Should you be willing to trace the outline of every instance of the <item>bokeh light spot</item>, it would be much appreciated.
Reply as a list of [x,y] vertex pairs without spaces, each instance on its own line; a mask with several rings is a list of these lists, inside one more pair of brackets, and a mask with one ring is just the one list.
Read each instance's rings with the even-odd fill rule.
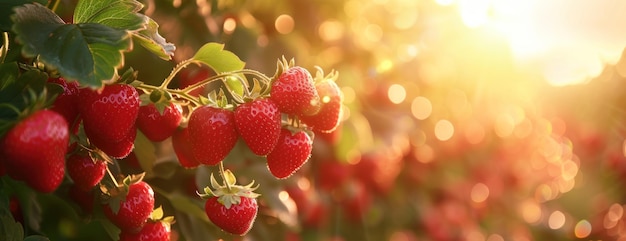
[[379,73],[383,73],[389,71],[393,68],[394,65],[392,61],[388,59],[384,59],[386,60],[382,60],[376,67],[376,71]]
[[511,115],[505,114],[501,114],[496,117],[494,129],[495,132],[499,137],[504,138],[508,137],[512,134],[515,127],[515,123],[513,118]]
[[549,216],[548,221],[548,226],[552,229],[559,229],[563,227],[565,223],[566,219],[565,215],[560,211],[555,211]]
[[486,241],[504,241],[504,239],[501,235],[497,234],[491,234],[487,239]]
[[592,229],[591,223],[589,221],[585,220],[581,220],[575,225],[574,232],[576,237],[579,238],[584,238],[588,237],[591,233]]
[[406,92],[405,88],[401,85],[397,84],[392,84],[388,89],[388,97],[391,102],[395,104],[397,104],[401,103],[405,100],[406,96]]
[[476,230],[473,230],[469,232],[468,233],[466,236],[466,240],[469,241],[485,241],[485,237],[480,231]]
[[482,183],[478,183],[473,186],[473,187],[470,194],[471,198],[471,200],[477,203],[480,203],[485,201],[488,197],[490,192],[488,186]]
[[304,177],[298,179],[297,184],[298,187],[303,190],[308,190],[310,188],[311,184],[309,179]]
[[432,104],[430,100],[425,97],[421,96],[417,96],[412,102],[411,107],[411,111],[414,117],[418,119],[419,120],[424,120],[428,118],[431,115],[432,111]]
[[319,25],[318,33],[321,39],[328,42],[330,41],[334,41],[338,40],[342,38],[344,34],[344,26],[341,22],[333,20],[328,20]]
[[288,200],[290,196],[289,195],[286,191],[283,191],[279,192],[278,196],[280,200],[284,202],[284,201]]
[[295,24],[294,20],[291,16],[286,14],[281,14],[283,15],[278,16],[275,21],[275,27],[278,32],[282,34],[287,34],[293,31]]
[[541,218],[542,214],[542,211],[539,205],[535,201],[531,200],[526,200],[520,204],[519,211],[519,212],[524,220],[525,221],[530,224],[538,222]]
[[453,136],[454,132],[454,127],[453,125],[450,121],[446,120],[441,120],[436,123],[435,128],[435,134],[436,138],[442,141],[444,141],[448,140]]
[[370,42],[379,42],[383,35],[383,31],[381,27],[379,25],[375,24],[368,24],[365,28],[365,32],[364,32],[366,40]]
[[433,161],[435,157],[435,153],[434,149],[430,146],[425,144],[419,147],[416,147],[416,149],[414,153],[415,158],[420,162],[423,163],[429,163]]
[[579,169],[578,165],[574,162],[570,160],[566,160],[562,165],[562,176],[563,180],[572,180],[577,174]]
[[237,26],[237,23],[235,19],[233,18],[228,18],[224,21],[223,28],[223,29],[226,34],[230,34],[233,33]]

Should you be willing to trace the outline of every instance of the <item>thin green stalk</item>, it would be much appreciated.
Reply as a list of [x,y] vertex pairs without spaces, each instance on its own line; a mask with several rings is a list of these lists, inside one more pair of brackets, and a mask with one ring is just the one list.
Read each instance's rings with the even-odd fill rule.
[[8,32],[3,32],[3,43],[0,54],[0,63],[4,63],[6,59],[7,53],[8,55],[9,45],[9,37]]
[[219,166],[220,175],[222,176],[222,179],[226,186],[229,191],[232,191],[230,185],[226,179],[225,172],[224,168],[223,161],[220,161]]
[[170,74],[163,82],[159,87],[161,89],[166,89],[170,82],[171,82],[178,72],[180,72],[182,69],[187,67],[187,66],[195,61],[194,59],[188,59],[181,62],[177,65],[175,67],[171,72]]

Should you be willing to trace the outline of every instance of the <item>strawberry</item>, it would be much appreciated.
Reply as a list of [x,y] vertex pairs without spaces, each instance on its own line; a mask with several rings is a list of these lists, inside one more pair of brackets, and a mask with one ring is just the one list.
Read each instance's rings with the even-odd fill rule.
[[186,127],[183,128],[177,128],[172,136],[172,143],[174,151],[176,155],[181,166],[185,168],[194,168],[200,165],[200,162],[197,161],[194,156],[191,147],[191,143],[189,135],[189,129]]
[[[154,207],[154,193],[152,188],[144,181],[138,181],[127,186],[127,193],[125,197],[116,196],[111,199],[109,204],[104,205],[103,210],[106,217],[114,224],[122,230],[126,230],[130,232],[138,232],[143,226],[150,215]],[[115,213],[111,206],[112,205],[119,205],[119,210]]]
[[7,171],[13,178],[25,181],[29,186],[38,191],[45,193],[49,193],[57,189],[64,177],[65,169],[65,156],[69,142],[68,125],[65,119],[59,114],[51,110],[39,110],[22,120],[8,131],[0,142],[0,152],[2,153]]
[[18,196],[11,196],[9,200],[9,210],[15,221],[23,224],[24,222],[24,218],[20,201],[17,197]]
[[66,163],[68,175],[72,178],[76,187],[84,191],[89,191],[94,187],[101,181],[105,174],[107,165],[104,161],[98,160],[93,158],[89,155],[84,153],[74,153],[67,158],[67,163]]
[[281,112],[291,115],[314,115],[319,109],[319,104],[320,98],[316,89],[310,73],[302,67],[297,66],[286,69],[272,82],[270,93],[270,97],[277,105]]
[[340,89],[333,80],[327,79],[316,84],[315,86],[320,96],[320,109],[317,114],[310,116],[305,115],[300,117],[300,120],[309,126],[315,131],[324,132],[324,133],[333,132],[338,127],[343,110],[342,105],[342,97]]
[[364,184],[358,181],[352,181],[354,182],[349,182],[345,189],[342,197],[339,204],[341,206],[346,218],[351,222],[356,222],[358,223],[363,222],[371,206],[371,194],[367,190]]
[[218,197],[210,197],[205,204],[205,211],[208,217],[212,222],[223,230],[230,233],[244,236],[251,228],[257,215],[258,205],[256,199],[244,197],[241,197],[240,203],[232,205],[230,208],[226,208],[226,206],[218,201]]
[[149,104],[141,107],[140,106],[136,124],[140,131],[150,140],[154,142],[159,142],[166,139],[172,135],[182,120],[182,108],[178,105],[172,103],[164,109],[162,115],[157,109],[154,103]]
[[261,156],[265,156],[273,149],[277,142],[280,135],[281,123],[281,114],[276,105],[272,100],[265,98],[261,98],[239,105],[235,110],[234,114],[236,127],[239,134],[254,154]]
[[352,169],[350,165],[335,159],[329,160],[324,160],[318,163],[317,179],[320,189],[328,191],[332,191],[340,187],[349,180],[352,174]]
[[148,220],[141,230],[137,233],[129,232],[125,230],[121,231],[119,237],[119,241],[171,241],[171,227],[170,223],[163,221],[154,221]]
[[[127,136],[119,140],[111,141],[103,139],[96,135],[90,135],[93,136],[89,138],[91,144],[98,148],[111,157],[118,159],[126,158],[132,151],[134,147],[134,141],[136,137],[136,128],[132,128]],[[91,132],[87,129],[84,130],[89,137]]]
[[224,159],[229,153],[236,143],[238,138],[237,132],[235,126],[234,115],[233,111],[209,106],[202,106],[193,111],[188,121],[189,135],[191,142],[192,151],[196,160],[205,165],[215,165]]
[[224,231],[232,234],[244,236],[251,228],[258,212],[258,204],[256,198],[259,195],[253,192],[258,187],[253,187],[254,181],[246,186],[236,185],[236,181],[235,177],[230,170],[226,170],[223,174],[225,184],[219,185],[211,173],[211,184],[214,190],[208,187],[204,188],[205,194],[200,194],[201,197],[206,198],[205,207],[205,211],[209,220]]
[[280,179],[289,177],[295,172],[307,161],[311,154],[312,148],[312,140],[306,133],[302,131],[293,132],[285,128],[283,128],[279,139],[274,149],[266,157],[269,170],[275,177]]
[[49,78],[47,82],[55,83],[59,85],[63,88],[63,92],[57,96],[51,108],[50,109],[62,115],[67,121],[68,125],[72,125],[76,120],[79,114],[78,107],[78,103],[79,87],[78,82],[72,81],[73,82],[68,82],[61,77],[57,78]]
[[103,142],[118,142],[128,137],[132,129],[135,129],[135,123],[138,115],[140,102],[138,93],[134,87],[126,84],[115,84],[108,85],[99,91],[86,88],[80,90],[79,95],[80,100],[79,105],[79,110],[83,120],[85,130],[88,138],[96,138]]

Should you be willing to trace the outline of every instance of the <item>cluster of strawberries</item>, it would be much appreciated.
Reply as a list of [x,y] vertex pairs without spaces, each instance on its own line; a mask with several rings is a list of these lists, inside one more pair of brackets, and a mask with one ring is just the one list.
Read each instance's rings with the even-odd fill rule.
[[[133,151],[137,130],[141,131],[150,141],[159,142],[171,137],[174,149],[181,165],[186,168],[193,168],[199,165],[217,165],[228,155],[240,137],[253,153],[266,158],[269,171],[277,178],[288,178],[309,159],[312,149],[312,134],[333,132],[339,125],[342,111],[342,98],[340,90],[334,81],[335,75],[321,76],[314,81],[310,73],[304,68],[286,66],[272,79],[269,91],[244,97],[241,103],[231,103],[228,107],[213,105],[203,105],[190,108],[186,119],[183,109],[175,99],[161,109],[155,103],[144,101],[136,87],[130,84],[121,83],[109,84],[98,90],[80,88],[77,82],[67,82],[62,78],[50,78],[49,82],[59,84],[63,89],[50,108],[33,111],[25,116],[2,137],[0,144],[0,168],[1,174],[7,173],[13,179],[23,181],[35,190],[45,193],[53,192],[61,185],[67,169],[68,176],[72,179],[71,195],[93,202],[94,192],[105,193],[104,211],[107,217],[122,230],[121,240],[135,240],[139,234],[169,233],[169,219],[162,219],[161,215],[152,215],[154,207],[154,195],[150,186],[139,178],[126,178],[121,185],[112,179],[113,185],[97,187],[104,177],[111,159],[122,159]],[[253,223],[258,207],[252,185],[240,186],[226,179],[223,185],[212,185],[215,190],[205,189],[207,195],[206,211],[211,221],[226,231],[242,235],[247,233]],[[242,207],[248,208],[248,219],[227,217],[241,212],[234,210]],[[211,214],[225,207],[228,215],[217,217]],[[235,223],[223,223],[226,218],[242,221]]]

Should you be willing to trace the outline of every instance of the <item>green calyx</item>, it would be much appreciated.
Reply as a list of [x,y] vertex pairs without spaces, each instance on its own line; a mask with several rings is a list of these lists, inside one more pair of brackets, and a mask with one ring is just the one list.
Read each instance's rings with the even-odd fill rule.
[[210,179],[211,187],[204,187],[204,194],[197,193],[201,198],[208,198],[213,196],[218,198],[218,202],[222,204],[228,209],[233,205],[241,203],[241,197],[252,198],[256,198],[261,195],[253,192],[258,188],[258,185],[254,186],[255,182],[253,181],[249,184],[244,186],[236,184],[236,178],[233,173],[229,170],[225,170],[222,174],[224,184],[219,184],[212,173]]
[[271,79],[272,84],[282,73],[283,73],[288,69],[294,66],[295,66],[295,61],[293,58],[289,60],[287,60],[283,55],[282,58],[277,61],[277,68],[274,75]]

